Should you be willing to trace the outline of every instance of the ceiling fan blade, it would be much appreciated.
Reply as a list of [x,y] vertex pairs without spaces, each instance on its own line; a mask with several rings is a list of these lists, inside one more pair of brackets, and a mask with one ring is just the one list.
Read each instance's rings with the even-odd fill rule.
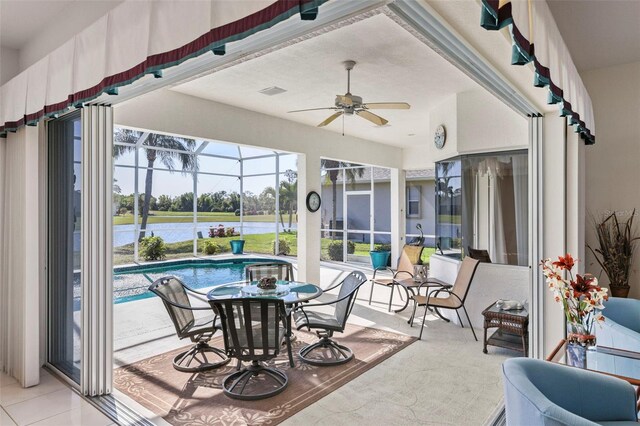
[[410,109],[410,104],[403,102],[379,102],[377,103],[368,103],[361,105],[366,109]]
[[317,127],[323,127],[329,124],[333,121],[339,117],[343,114],[343,111],[339,111],[333,114],[318,125]]
[[366,110],[358,110],[360,111],[356,111],[356,114],[361,117],[379,126],[385,125],[389,121],[381,117]]
[[304,112],[308,111],[327,110],[337,110],[337,108],[335,107],[325,107],[321,108],[317,108],[305,109],[297,110],[287,111],[287,113]]

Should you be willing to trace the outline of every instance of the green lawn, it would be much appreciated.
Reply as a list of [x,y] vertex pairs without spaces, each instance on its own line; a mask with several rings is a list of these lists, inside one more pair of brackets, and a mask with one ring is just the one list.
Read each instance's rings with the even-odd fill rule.
[[461,224],[461,216],[459,215],[439,215],[439,219],[440,223],[442,223]]
[[[151,211],[148,220],[148,224],[159,223],[189,223],[193,222],[193,215],[186,212]],[[220,212],[197,212],[198,222],[240,222],[240,216],[236,216],[234,213]],[[275,222],[275,215],[244,215],[244,222]],[[113,216],[113,225],[134,224],[134,214],[128,213],[122,216]],[[288,226],[288,214],[283,214],[284,226]],[[292,223],[296,223],[296,219],[294,215]],[[139,217],[139,222],[142,220]]]
[[[275,239],[275,233],[267,234],[255,234],[245,235],[245,253],[269,254],[273,254],[273,242]],[[187,241],[172,243],[167,243],[166,259],[175,259],[189,257],[193,256],[193,243],[191,239]],[[134,244],[129,244],[121,247],[114,248],[114,265],[119,265],[133,263],[133,258]],[[230,246],[229,241],[239,237],[227,237],[223,238],[205,238],[198,240],[198,253],[204,255],[203,247],[206,241],[214,240],[222,249],[222,253],[230,252]],[[290,248],[289,256],[297,256],[297,233],[280,233],[280,239],[286,241]],[[355,255],[368,257],[370,248],[369,244],[363,243],[355,243]],[[328,238],[321,238],[321,258],[328,261],[327,247],[332,240]],[[435,248],[425,248],[422,257],[423,263],[429,263],[429,257],[435,252]]]

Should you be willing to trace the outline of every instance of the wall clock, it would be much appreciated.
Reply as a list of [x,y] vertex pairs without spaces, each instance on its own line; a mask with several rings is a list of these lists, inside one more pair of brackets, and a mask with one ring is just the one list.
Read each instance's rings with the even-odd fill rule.
[[306,200],[307,209],[311,212],[316,212],[320,207],[321,203],[321,199],[320,195],[316,192],[312,191],[308,193]]
[[434,139],[434,143],[437,149],[441,149],[444,147],[446,139],[446,133],[445,129],[443,125],[439,125],[436,130],[435,133]]

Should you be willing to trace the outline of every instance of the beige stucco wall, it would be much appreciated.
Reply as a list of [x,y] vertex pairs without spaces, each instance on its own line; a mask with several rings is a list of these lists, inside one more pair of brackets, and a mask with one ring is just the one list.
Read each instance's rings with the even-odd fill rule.
[[[640,62],[584,72],[582,76],[593,102],[596,125],[596,145],[586,147],[586,206],[588,214],[599,215],[606,212],[618,211],[625,219],[635,209],[640,209],[640,126],[638,122],[640,118]],[[632,267],[630,296],[640,299],[640,246],[636,246],[637,251]],[[591,220],[587,215],[586,224],[586,244],[594,244],[596,241]],[[600,270],[592,255],[587,251],[586,258],[586,270],[597,274]],[[640,230],[640,212],[636,212],[635,222]],[[602,281],[607,282],[605,275]]]

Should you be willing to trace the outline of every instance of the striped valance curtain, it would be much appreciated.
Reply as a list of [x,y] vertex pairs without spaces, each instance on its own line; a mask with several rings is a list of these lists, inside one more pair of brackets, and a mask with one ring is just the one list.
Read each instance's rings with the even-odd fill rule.
[[225,44],[242,39],[297,14],[304,20],[315,19],[319,5],[328,0],[176,0],[172,1],[126,0],[125,1],[42,59],[0,87],[0,137],[24,125],[34,124],[44,116],[54,116],[72,107],[94,99],[104,93],[117,94],[118,88],[149,74],[160,78],[164,69],[205,53],[225,54]]
[[538,87],[548,87],[548,104],[558,104],[560,114],[567,117],[569,122],[582,137],[586,144],[595,144],[595,127],[592,104],[589,96],[558,29],[552,14],[545,0],[482,0],[481,25],[487,30],[497,30],[509,26],[513,40],[512,61],[513,65],[522,65],[532,62],[535,70],[534,85]]

